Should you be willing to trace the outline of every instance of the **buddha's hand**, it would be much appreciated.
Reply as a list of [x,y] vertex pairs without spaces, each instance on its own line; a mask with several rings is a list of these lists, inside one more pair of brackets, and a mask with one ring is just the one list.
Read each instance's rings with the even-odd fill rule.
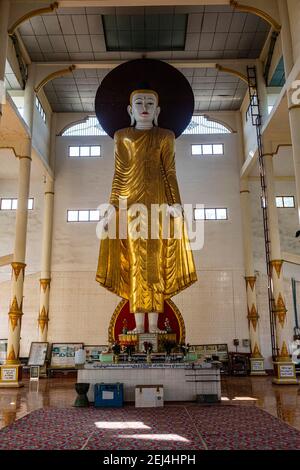
[[168,215],[172,216],[174,218],[182,217],[183,213],[182,212],[182,206],[180,204],[176,204],[171,206],[170,205],[167,207],[167,211]]

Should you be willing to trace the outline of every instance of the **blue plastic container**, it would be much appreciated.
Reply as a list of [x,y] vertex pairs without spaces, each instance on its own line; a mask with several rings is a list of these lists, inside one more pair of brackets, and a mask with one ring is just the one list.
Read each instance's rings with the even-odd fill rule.
[[123,383],[111,383],[113,384],[105,383],[95,384],[94,391],[94,403],[95,407],[123,407],[123,398],[124,394],[123,389]]

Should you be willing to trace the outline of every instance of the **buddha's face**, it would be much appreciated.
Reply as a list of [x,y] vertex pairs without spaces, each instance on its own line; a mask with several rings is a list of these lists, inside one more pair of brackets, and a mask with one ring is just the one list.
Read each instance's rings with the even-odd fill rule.
[[136,126],[142,125],[143,127],[147,126],[151,127],[153,122],[157,121],[157,118],[160,111],[158,104],[157,96],[151,92],[147,93],[138,93],[134,94],[132,98],[132,102],[131,106],[128,106],[128,111],[129,113],[136,123]]

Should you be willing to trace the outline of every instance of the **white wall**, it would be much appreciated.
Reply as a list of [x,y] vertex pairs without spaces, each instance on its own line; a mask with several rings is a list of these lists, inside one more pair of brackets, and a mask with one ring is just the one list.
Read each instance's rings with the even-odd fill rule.
[[[237,157],[237,135],[212,137],[182,136],[177,142],[177,172],[183,203],[203,203],[210,207],[227,207],[229,211],[229,220],[224,222],[205,222],[205,242],[203,250],[195,255],[199,282],[173,299],[180,309],[186,322],[187,340],[193,343],[226,342],[232,347],[233,337],[248,338],[241,236],[239,191],[239,167]],[[93,343],[105,343],[107,339],[107,330],[110,318],[119,299],[99,286],[94,280],[98,258],[99,242],[96,237],[95,223],[66,223],[67,209],[81,209],[96,208],[99,203],[107,202],[109,198],[114,165],[113,158],[113,142],[109,137],[89,138],[57,137],[56,164],[54,237],[52,264],[51,309],[51,321],[49,325],[49,341],[80,341]],[[101,143],[103,158],[97,159],[72,159],[67,157],[68,146],[86,142],[90,144]],[[225,157],[191,157],[191,142],[223,142],[225,146]]]
[[[205,241],[203,250],[194,253],[199,281],[190,288],[173,298],[185,319],[187,339],[190,343],[226,342],[231,350],[235,350],[232,343],[233,338],[245,339],[249,337],[248,331],[243,259],[239,186],[238,134],[213,136],[182,136],[177,142],[176,167],[183,203],[204,204],[208,207],[228,207],[229,220],[220,222],[205,222]],[[108,201],[114,168],[112,140],[108,137],[91,138],[57,137],[56,148],[56,170],[51,292],[50,305],[49,341],[81,341],[92,344],[106,344],[109,321],[120,299],[99,286],[95,280],[99,246],[95,231],[95,223],[67,223],[67,209],[85,209],[96,208],[99,203]],[[38,212],[39,200],[43,201],[42,188],[32,186],[30,194],[36,198],[36,214],[31,213],[29,219],[28,249],[21,354],[28,354],[30,342],[37,340],[37,321],[38,309],[40,243],[42,213]],[[103,158],[77,159],[67,157],[68,146],[85,143],[101,145]],[[225,155],[221,157],[191,157],[191,143],[222,142],[225,146]],[[3,276],[0,288],[0,337],[6,337],[10,286]],[[9,250],[14,229],[12,215],[6,214],[6,225],[2,224],[4,214],[0,214],[2,230],[0,237],[4,253]],[[261,322],[266,325],[262,328],[263,349],[270,357],[267,308],[264,304],[266,297],[263,293],[263,281],[260,308]],[[254,214],[254,225],[259,240],[258,214]],[[255,246],[258,259],[261,254]]]

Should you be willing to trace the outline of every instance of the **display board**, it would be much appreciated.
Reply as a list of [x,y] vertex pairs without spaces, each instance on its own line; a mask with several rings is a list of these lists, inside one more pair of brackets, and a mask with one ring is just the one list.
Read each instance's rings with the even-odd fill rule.
[[4,364],[6,360],[7,350],[7,346],[8,340],[6,339],[0,339],[0,364]]
[[218,358],[219,361],[224,362],[228,362],[229,358],[228,351],[228,345],[226,344],[209,344],[205,345],[191,345],[190,348],[190,352],[194,352],[197,353],[198,358],[208,358],[213,359],[213,356]]
[[51,357],[50,368],[75,368],[75,352],[79,349],[83,348],[83,343],[52,343]]
[[44,366],[47,358],[47,355],[49,343],[47,342],[32,342],[30,348],[29,357],[27,365],[32,366]]
[[102,352],[106,352],[108,349],[108,345],[86,345],[85,344],[84,349],[86,352],[86,362],[91,362],[100,361],[100,357]]

